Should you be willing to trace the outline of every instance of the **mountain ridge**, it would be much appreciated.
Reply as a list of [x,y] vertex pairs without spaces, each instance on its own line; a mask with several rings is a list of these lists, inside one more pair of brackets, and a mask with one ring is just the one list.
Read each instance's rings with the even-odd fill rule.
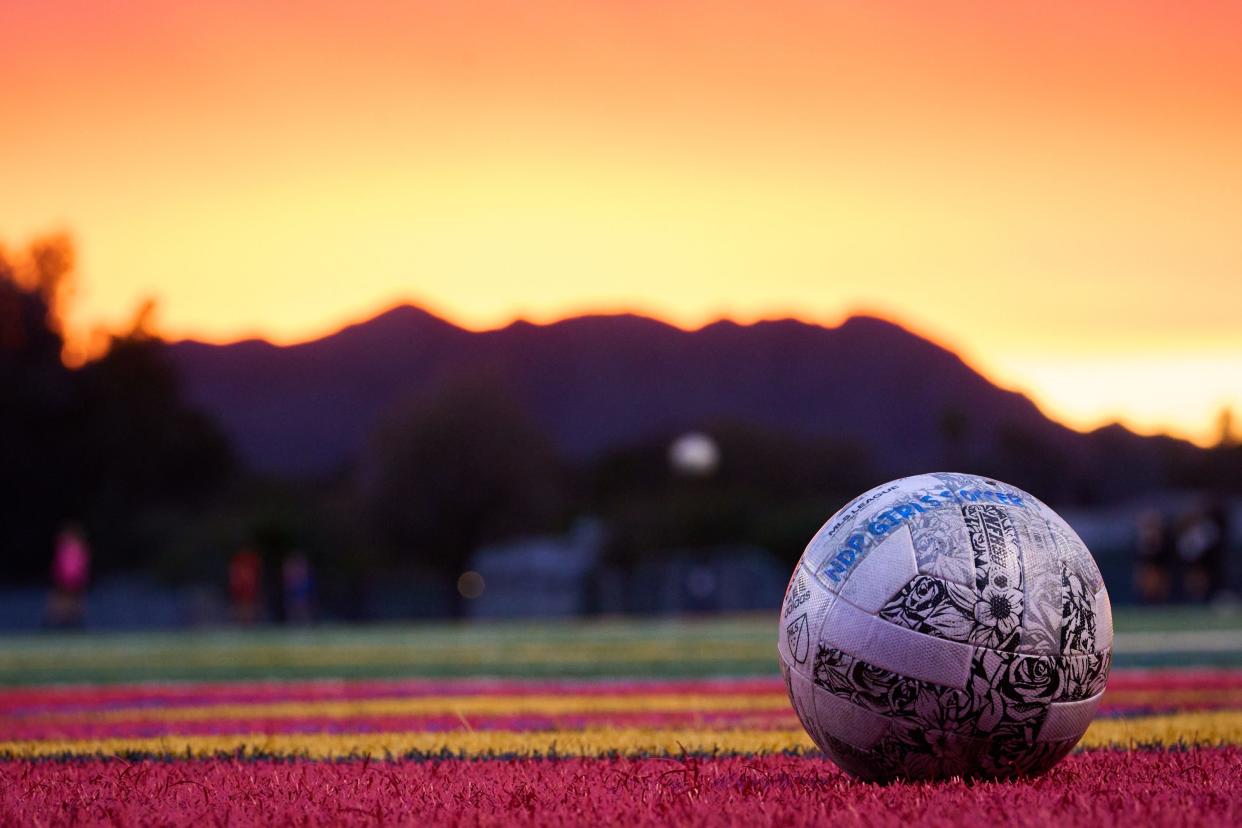
[[690,331],[640,314],[588,314],[539,325],[522,319],[492,330],[471,331],[413,305],[400,305],[316,339],[284,346],[253,339],[219,346],[188,339],[166,345],[193,402],[218,418],[248,464],[260,471],[288,474],[320,474],[349,464],[363,448],[367,435],[394,405],[430,392],[455,376],[499,377],[568,458],[586,458],[637,441],[730,420],[806,438],[832,438],[864,447],[883,473],[930,468],[960,457],[994,458],[1000,452],[1051,453],[1080,464],[1099,456],[1101,443],[1123,445],[1138,467],[1151,467],[1170,438],[1143,438],[1117,425],[1082,434],[1048,417],[1024,394],[997,386],[951,350],[880,317],[861,314],[829,327],[790,318],[744,323],[722,318]]

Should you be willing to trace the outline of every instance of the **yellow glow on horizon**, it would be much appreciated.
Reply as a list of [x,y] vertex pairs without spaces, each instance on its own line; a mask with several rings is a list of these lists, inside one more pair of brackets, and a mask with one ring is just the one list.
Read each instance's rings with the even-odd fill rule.
[[1206,446],[1216,445],[1221,438],[1219,418],[1223,409],[1231,409],[1236,420],[1242,413],[1242,383],[1239,379],[1242,354],[1242,350],[1180,354],[1133,354],[1125,356],[1091,356],[1083,358],[1008,358],[983,371],[997,383],[1027,393],[1048,415],[1074,428],[1086,431],[1118,422],[1143,435],[1168,434]]

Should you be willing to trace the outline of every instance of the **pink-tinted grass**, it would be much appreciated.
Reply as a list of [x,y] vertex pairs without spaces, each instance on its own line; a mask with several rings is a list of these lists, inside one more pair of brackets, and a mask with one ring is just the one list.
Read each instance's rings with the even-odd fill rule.
[[[77,740],[232,734],[424,732],[483,731],[527,731],[566,730],[600,726],[665,728],[698,727],[710,729],[789,730],[800,726],[792,710],[757,710],[749,711],[723,711],[625,712],[594,714],[537,714],[469,716],[433,715],[254,717],[178,721],[96,720],[88,714],[70,720],[0,719],[0,738],[13,741],[55,739]],[[1161,706],[1103,705],[1097,715],[1106,718],[1237,707],[1233,704],[1198,703]]]
[[468,679],[454,680],[425,679],[346,681],[342,680],[160,683],[129,685],[73,685],[0,689],[0,714],[24,714],[130,708],[188,706],[274,702],[356,700],[376,698],[407,698],[440,696],[565,694],[584,695],[639,695],[657,692],[668,694],[735,694],[785,692],[780,678],[731,678],[727,679],[564,681]]
[[1114,669],[1109,677],[1108,688],[1114,690],[1160,690],[1201,688],[1206,689],[1242,689],[1242,670],[1230,668],[1167,668],[1165,669]]
[[[746,679],[647,681],[534,682],[477,680],[377,682],[267,682],[214,684],[62,687],[0,691],[0,740],[139,738],[173,735],[280,733],[368,733],[389,731],[520,730],[568,729],[614,725],[619,727],[794,728],[799,726],[790,706],[742,703],[751,697],[784,697],[784,687],[778,680]],[[623,711],[526,710],[520,713],[491,712],[463,717],[453,712],[417,713],[315,712],[315,702],[487,696],[504,698],[536,695],[593,697],[603,694],[633,698],[649,694],[738,697],[740,709],[657,711],[638,709]],[[1242,708],[1242,671],[1127,672],[1115,672],[1098,714],[1107,718],[1189,711]],[[265,715],[262,709],[233,713],[223,706],[233,704],[291,703],[312,704],[303,714]],[[147,711],[195,707],[212,709],[221,704],[218,716],[180,718],[145,715]]]
[[[159,707],[275,701],[347,700],[392,697],[416,697],[454,695],[596,694],[691,693],[761,693],[784,692],[779,678],[741,678],[735,679],[643,680],[600,681],[586,680],[546,681],[483,679],[440,680],[430,679],[344,681],[340,680],[157,683],[126,685],[70,685],[0,689],[0,713],[66,712],[133,707]],[[1242,670],[1189,669],[1185,670],[1115,670],[1109,680],[1109,691],[1119,692],[1186,690],[1242,691]]]
[[1234,826],[1242,823],[1242,749],[1231,747],[1185,751],[1099,751],[1071,756],[1045,776],[1031,781],[873,785],[852,781],[825,759],[778,756],[720,758],[302,763],[214,760],[187,763],[144,761],[11,762],[0,764],[0,824],[100,824],[150,825],[247,824],[684,825],[725,826],[735,825],[930,826],[1058,826],[1169,825]]
[[671,728],[700,726],[707,728],[789,729],[800,727],[792,710],[693,712],[689,711],[543,715],[537,714],[470,716],[465,718],[453,715],[325,717],[321,716],[215,719],[165,722],[159,721],[99,721],[88,718],[55,721],[25,720],[0,721],[0,736],[8,740],[133,738],[154,737],[168,734],[185,735],[275,733],[358,733],[415,731],[430,732],[504,730],[537,731],[606,726]]
[[[727,679],[576,681],[542,681],[475,679],[449,680],[424,679],[351,681],[338,680],[144,684],[132,685],[73,685],[0,689],[0,715],[13,717],[111,710],[277,702],[349,701],[371,699],[495,695],[640,695],[658,692],[662,694],[731,695],[784,693],[784,686],[778,678],[731,678]],[[1178,700],[1176,708],[1234,706],[1242,702],[1242,670],[1133,671],[1115,670],[1110,679],[1104,705],[1118,707],[1152,706],[1150,701],[1135,703],[1126,698],[1128,694],[1197,691],[1211,696],[1195,701]]]

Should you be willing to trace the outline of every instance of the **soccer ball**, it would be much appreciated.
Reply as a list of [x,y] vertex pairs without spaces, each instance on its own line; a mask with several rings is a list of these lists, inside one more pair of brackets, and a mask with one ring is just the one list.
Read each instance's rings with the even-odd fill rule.
[[957,473],[934,473],[896,480],[866,492],[836,513],[810,541],[790,582],[782,605],[778,644],[782,670],[792,705],[811,739],[845,771],[868,780],[943,778],[953,776],[1007,777],[1040,774],[1056,763],[1079,741],[1096,711],[1109,674],[1113,636],[1110,603],[1098,569],[1082,540],[1052,509],[1025,492],[991,479]]

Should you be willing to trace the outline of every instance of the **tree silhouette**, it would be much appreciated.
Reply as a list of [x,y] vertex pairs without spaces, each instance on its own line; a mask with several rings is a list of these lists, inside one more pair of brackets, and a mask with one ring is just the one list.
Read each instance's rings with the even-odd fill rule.
[[96,554],[97,568],[106,571],[148,563],[159,547],[141,535],[145,516],[155,510],[183,508],[224,481],[231,469],[230,450],[216,426],[186,404],[175,372],[160,343],[138,324],[129,333],[113,338],[104,355],[73,371],[62,361],[61,307],[72,280],[73,245],[63,235],[34,243],[23,258],[0,253],[0,482],[0,554],[4,554],[7,578],[45,578],[55,533],[68,522],[81,523]]
[[1221,448],[1231,448],[1237,446],[1239,442],[1238,436],[1235,432],[1235,422],[1232,408],[1224,405],[1217,416],[1217,433],[1218,437],[1216,445]]
[[82,433],[81,468],[92,490],[85,518],[96,539],[99,552],[109,566],[128,567],[143,563],[153,550],[135,517],[150,509],[174,509],[199,500],[226,482],[233,466],[229,446],[213,422],[185,403],[177,375],[160,341],[141,336],[114,337],[106,354],[78,371],[86,415]]
[[413,564],[453,580],[466,568],[470,555],[482,544],[508,537],[550,529],[561,515],[564,499],[561,471],[553,448],[518,405],[503,392],[499,383],[476,375],[444,386],[438,392],[405,406],[377,430],[361,469],[361,491],[365,511],[380,540],[399,563]]
[[64,239],[52,238],[35,243],[23,258],[0,250],[0,459],[0,550],[8,577],[29,578],[46,574],[54,535],[85,500],[86,487],[77,470],[75,432],[81,422],[79,389],[74,376],[61,362],[63,342],[55,309],[68,278],[73,253]]

